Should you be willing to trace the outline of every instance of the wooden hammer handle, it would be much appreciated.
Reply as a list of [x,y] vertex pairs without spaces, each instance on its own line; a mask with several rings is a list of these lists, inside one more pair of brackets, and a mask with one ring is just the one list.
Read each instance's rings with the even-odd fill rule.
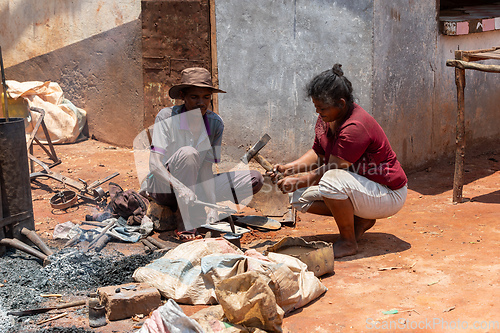
[[[260,154],[256,153],[254,157],[254,158],[266,171],[273,172],[273,165],[270,163],[263,157]],[[284,177],[283,176],[281,173],[278,173],[277,179],[280,180]]]

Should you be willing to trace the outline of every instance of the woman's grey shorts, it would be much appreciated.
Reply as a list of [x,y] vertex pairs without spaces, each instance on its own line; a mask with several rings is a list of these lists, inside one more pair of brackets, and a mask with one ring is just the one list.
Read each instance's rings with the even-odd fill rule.
[[318,185],[302,188],[294,192],[291,197],[291,204],[297,209],[302,212],[306,212],[315,201],[321,201],[325,198],[344,200],[349,198],[354,206],[354,215],[368,219],[376,219],[385,218],[394,215],[403,207],[407,194],[407,185],[397,190],[392,190],[386,186],[379,184],[353,172],[341,169],[334,169],[326,172],[321,179]]

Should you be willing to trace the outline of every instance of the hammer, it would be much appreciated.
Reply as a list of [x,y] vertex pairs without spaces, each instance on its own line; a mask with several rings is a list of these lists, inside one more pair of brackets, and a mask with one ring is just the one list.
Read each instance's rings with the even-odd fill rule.
[[[272,164],[268,162],[265,158],[260,155],[259,152],[268,142],[270,140],[270,136],[268,134],[264,134],[261,139],[250,148],[241,159],[246,165],[253,157],[266,171],[278,173],[277,172],[273,170]],[[284,177],[281,173],[278,174],[277,179],[280,180]]]

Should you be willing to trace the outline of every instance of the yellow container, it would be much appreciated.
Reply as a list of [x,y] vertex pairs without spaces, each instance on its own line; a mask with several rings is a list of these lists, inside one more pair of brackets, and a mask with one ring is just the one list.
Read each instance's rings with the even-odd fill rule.
[[[7,98],[8,106],[8,114],[9,118],[17,117],[20,118],[27,118],[29,115],[29,106],[27,101],[22,97],[15,99],[9,97]],[[5,118],[4,107],[4,94],[2,91],[1,95],[0,118]]]

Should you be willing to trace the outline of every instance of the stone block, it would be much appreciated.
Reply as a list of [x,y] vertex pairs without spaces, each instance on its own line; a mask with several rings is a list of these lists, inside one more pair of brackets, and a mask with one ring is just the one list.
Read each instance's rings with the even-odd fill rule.
[[98,292],[101,304],[105,306],[107,319],[111,321],[129,318],[137,314],[142,314],[147,315],[152,311],[162,305],[160,292],[156,288],[152,287],[145,283],[129,283],[127,284],[103,287],[98,289]]

